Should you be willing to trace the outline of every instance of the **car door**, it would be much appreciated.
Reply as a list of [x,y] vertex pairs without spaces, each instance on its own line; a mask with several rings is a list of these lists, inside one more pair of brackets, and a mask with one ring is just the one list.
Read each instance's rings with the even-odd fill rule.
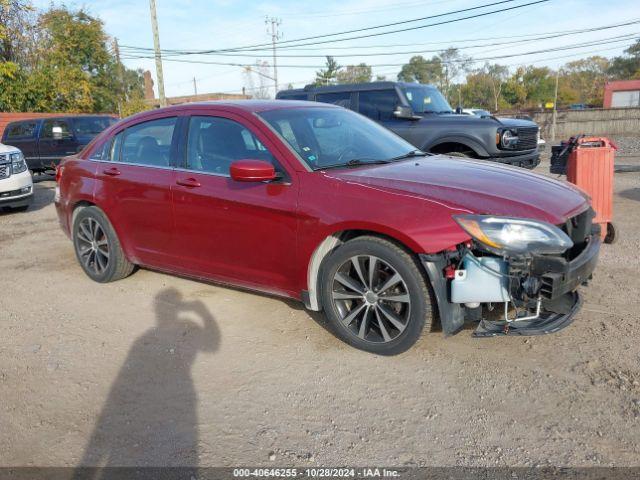
[[[297,225],[296,212],[298,186],[293,171],[287,171],[277,159],[277,147],[261,132],[247,120],[221,112],[219,116],[191,116],[186,126],[182,152],[184,163],[176,172],[173,195],[176,234],[174,247],[188,273],[277,293],[296,294],[294,287],[296,236]],[[242,159],[254,159],[272,162],[283,178],[269,183],[243,183],[232,180],[229,173],[231,162]]]
[[171,197],[171,185],[173,181],[176,150],[174,138],[177,134],[178,117],[170,116],[151,119],[128,127],[116,134],[105,148],[98,148],[91,159],[100,163],[96,171],[97,179],[95,197],[111,221],[129,258],[136,263],[163,268],[172,265],[171,246],[173,231],[173,221]]
[[358,112],[381,124],[390,130],[409,141],[409,137],[414,123],[413,121],[396,117],[394,112],[399,105],[401,105],[401,100],[396,90],[391,88],[382,90],[362,91],[358,92]]
[[52,118],[43,120],[39,140],[38,148],[40,160],[43,167],[48,167],[59,163],[60,159],[66,156],[75,154],[78,150],[79,144],[76,137],[71,128],[70,122],[65,119]]

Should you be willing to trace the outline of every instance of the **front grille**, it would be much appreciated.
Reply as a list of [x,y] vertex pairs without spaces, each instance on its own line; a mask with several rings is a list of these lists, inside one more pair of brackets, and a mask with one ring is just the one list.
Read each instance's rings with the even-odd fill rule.
[[0,155],[0,179],[8,178],[11,174],[11,164],[9,163],[2,163],[4,159],[2,155]]
[[528,150],[537,148],[538,140],[538,126],[532,127],[520,127],[517,129],[518,137],[517,150]]

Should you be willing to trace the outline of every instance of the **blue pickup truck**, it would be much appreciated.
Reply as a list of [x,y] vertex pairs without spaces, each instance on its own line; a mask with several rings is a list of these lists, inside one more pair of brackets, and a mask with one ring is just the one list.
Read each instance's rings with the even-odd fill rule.
[[117,121],[116,117],[105,115],[83,115],[79,116],[70,116],[22,120],[9,123],[5,129],[0,143],[13,146],[21,150],[25,156],[28,168],[34,172],[42,172],[54,168],[63,157],[74,154],[81,150],[97,135]]

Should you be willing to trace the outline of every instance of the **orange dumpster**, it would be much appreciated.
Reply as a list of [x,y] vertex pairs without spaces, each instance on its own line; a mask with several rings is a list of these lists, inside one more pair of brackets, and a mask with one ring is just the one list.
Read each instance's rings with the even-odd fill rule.
[[614,174],[614,158],[617,147],[607,137],[582,137],[577,140],[576,148],[570,153],[568,161],[567,174],[568,181],[576,185],[592,197],[592,205],[596,215],[593,223],[600,223],[602,230],[602,239],[607,243],[612,243],[615,238],[615,229],[612,223],[613,188]]

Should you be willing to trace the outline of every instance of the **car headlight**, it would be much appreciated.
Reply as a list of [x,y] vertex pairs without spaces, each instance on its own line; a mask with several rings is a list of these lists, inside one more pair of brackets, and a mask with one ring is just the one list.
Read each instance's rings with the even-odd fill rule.
[[544,254],[560,254],[573,246],[572,240],[559,228],[546,222],[517,218],[480,215],[458,215],[453,217],[458,224],[472,237],[490,250],[501,255]]
[[27,165],[24,157],[21,152],[10,153],[10,157],[12,168],[12,173],[15,174],[21,173],[27,170]]
[[519,140],[518,135],[516,131],[507,129],[503,131],[500,135],[500,145],[502,148],[509,149],[515,148],[517,145]]

